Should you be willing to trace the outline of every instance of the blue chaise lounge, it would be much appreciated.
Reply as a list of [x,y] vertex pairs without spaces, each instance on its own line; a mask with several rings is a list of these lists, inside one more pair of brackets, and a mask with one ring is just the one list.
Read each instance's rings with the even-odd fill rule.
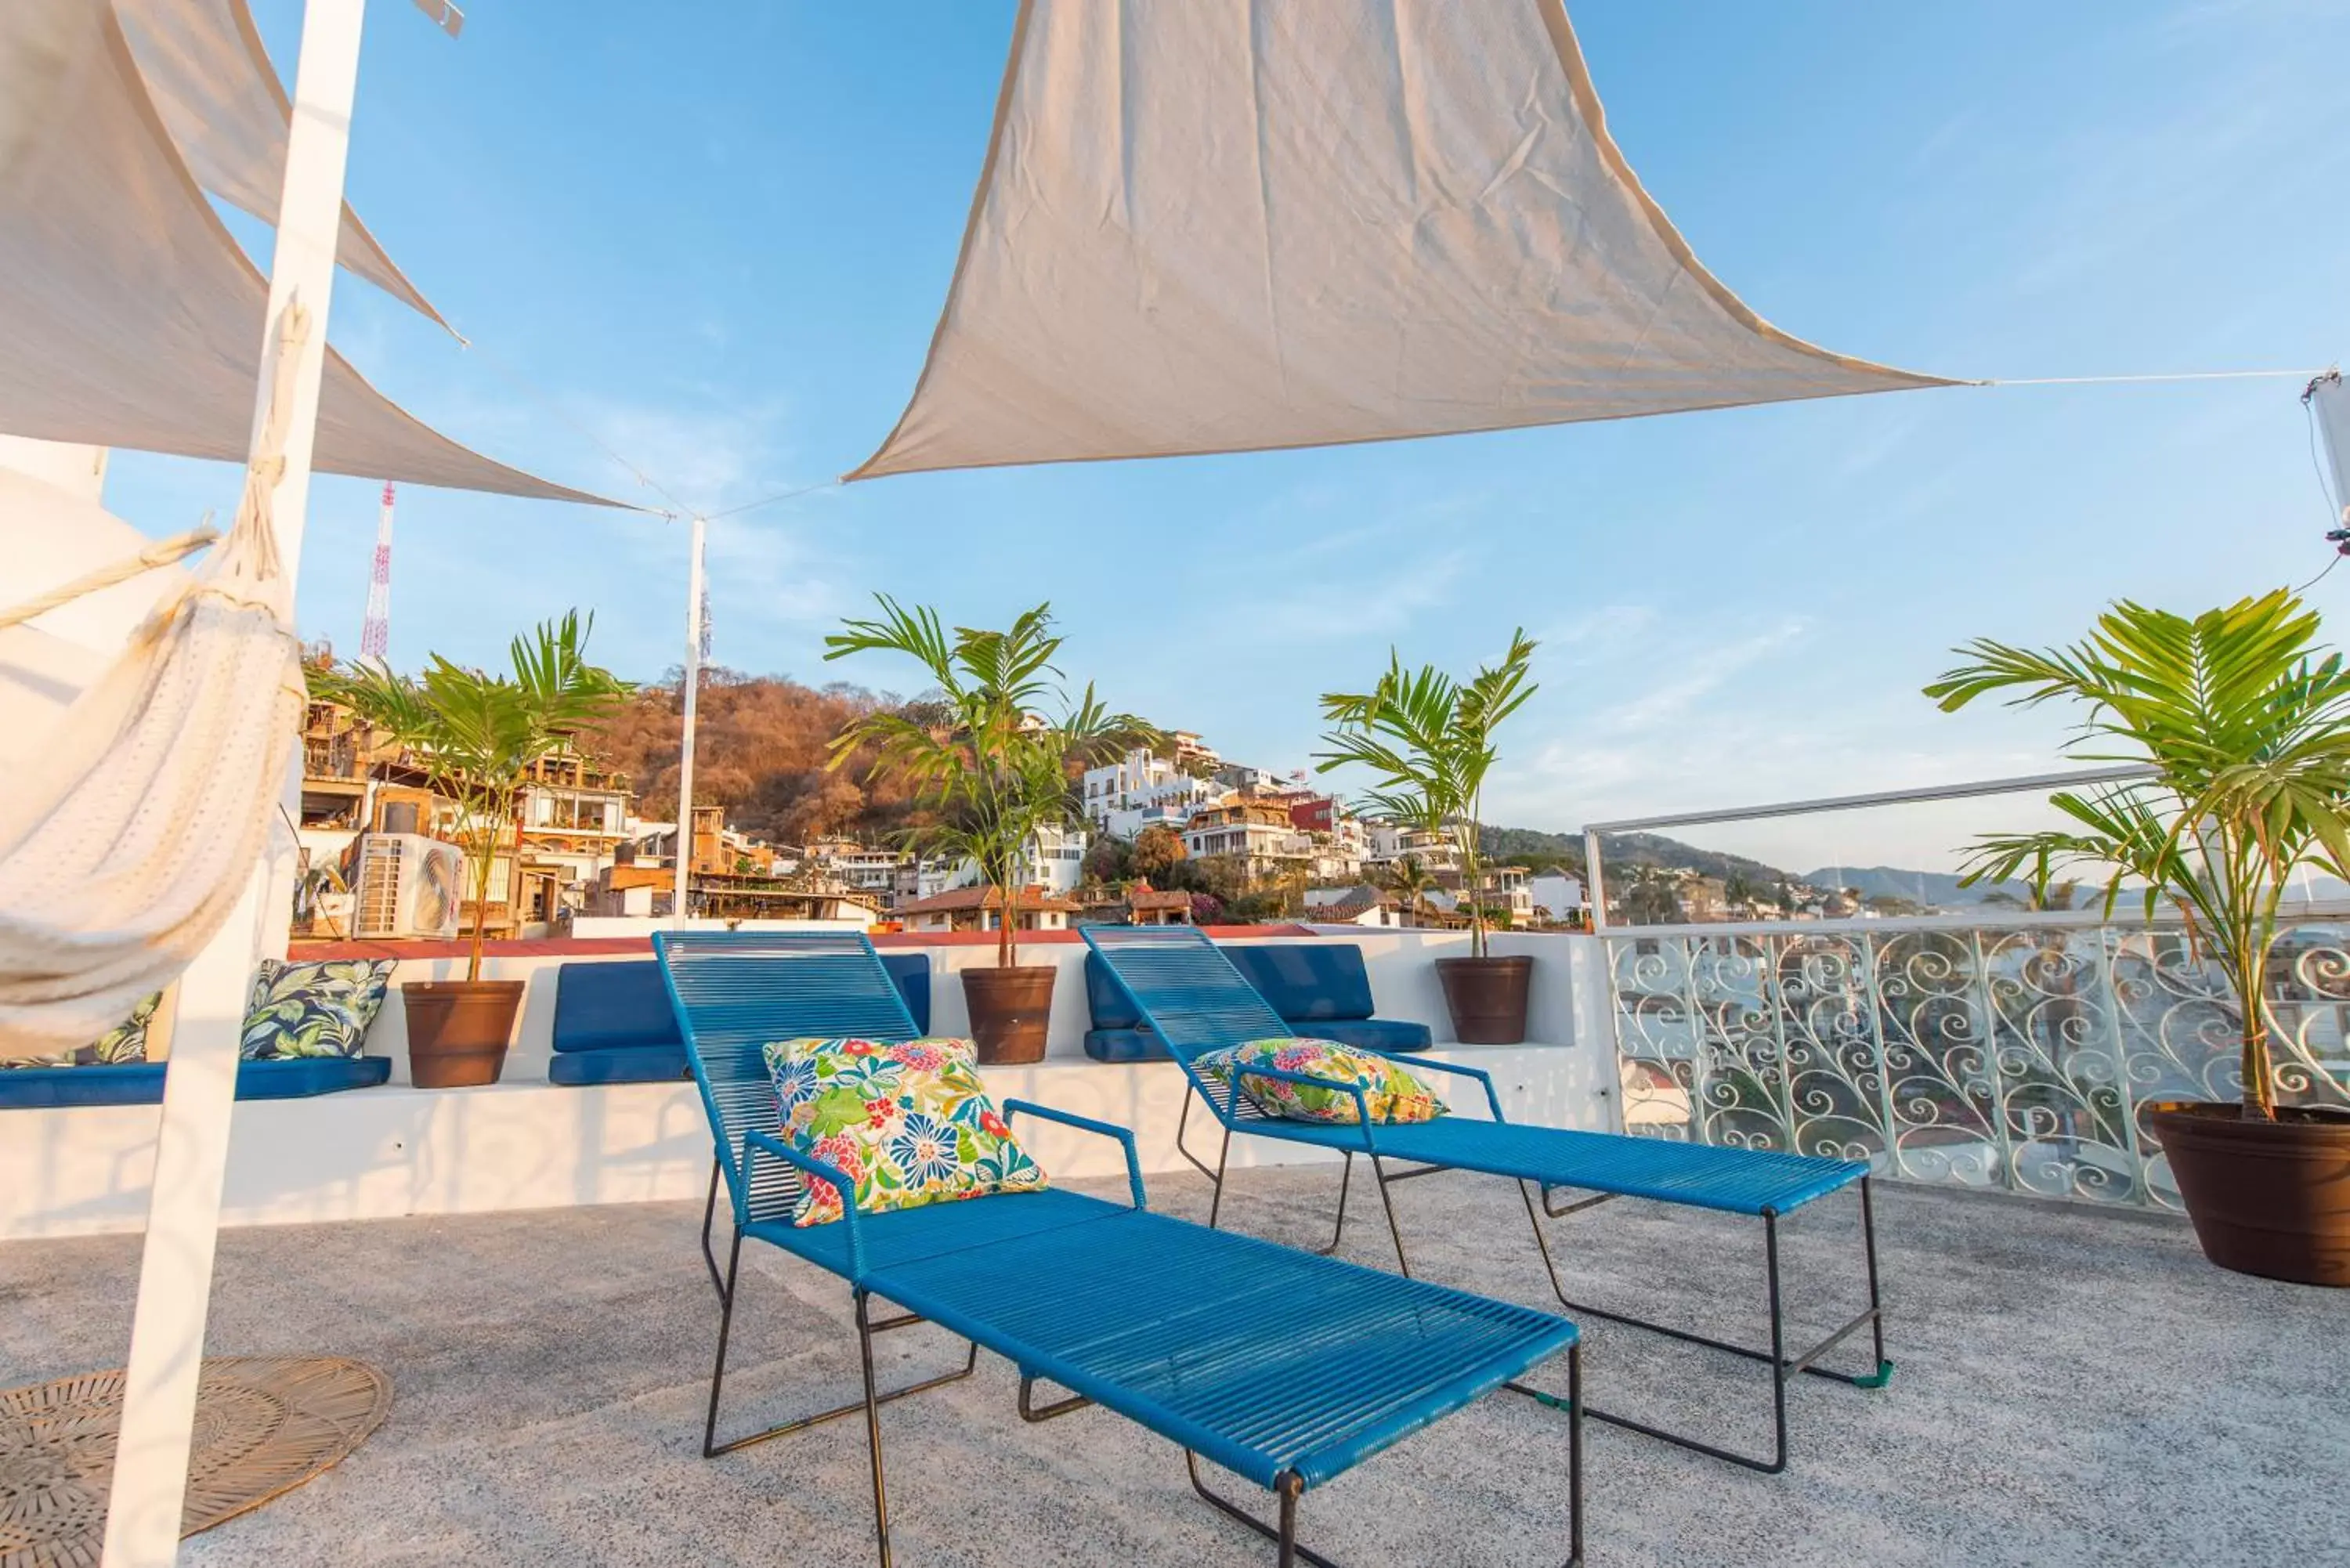
[[[681,1080],[691,1076],[685,1051],[657,960],[568,962],[559,966],[548,1081],[570,1086]],[[883,954],[881,959],[920,1031],[927,1033],[930,1021],[930,960],[925,952]]]
[[[1224,945],[1221,950],[1294,1033],[1377,1051],[1411,1053],[1428,1050],[1433,1039],[1427,1024],[1377,1018],[1366,965],[1359,945],[1343,940],[1312,940],[1263,945]],[[1094,1060],[1107,1063],[1169,1061],[1173,1057],[1098,955],[1088,950],[1086,961],[1087,994],[1093,1025],[1085,1037],[1085,1050]]]
[[[897,989],[861,934],[847,931],[655,934],[726,1188],[732,1238],[724,1268],[709,1256],[722,1310],[702,1450],[710,1458],[843,1417],[863,1416],[880,1568],[892,1563],[883,1465],[882,1406],[970,1376],[983,1346],[1018,1370],[1018,1414],[1035,1423],[1100,1407],[1181,1446],[1194,1489],[1222,1513],[1274,1542],[1278,1568],[1330,1562],[1296,1540],[1302,1495],[1498,1387],[1525,1394],[1567,1416],[1565,1535],[1528,1532],[1573,1568],[1584,1558],[1578,1331],[1565,1318],[1206,1228],[1149,1210],[1133,1135],[1125,1128],[1013,1099],[1003,1102],[1003,1116],[1050,1121],[1118,1140],[1129,1180],[1123,1203],[1056,1186],[875,1213],[850,1205],[842,1220],[803,1227],[793,1217],[809,1179],[853,1191],[849,1176],[785,1137],[777,1095],[762,1054],[766,1041],[811,1034],[903,1042],[917,1032]],[[852,1299],[862,1398],[722,1441],[717,1427],[744,1241],[771,1244],[841,1280]],[[928,1323],[968,1343],[946,1371],[886,1388],[877,1379],[874,1337]],[[1277,1517],[1269,1523],[1208,1486],[1202,1459],[1271,1491]],[[1521,1379],[1555,1355],[1567,1362],[1565,1395],[1536,1390]],[[1039,1404],[1035,1387],[1049,1380],[1070,1393]]]
[[[1480,1092],[1456,1111],[1418,1123],[1378,1125],[1362,1112],[1346,1125],[1272,1116],[1234,1084],[1203,1071],[1201,1059],[1274,1034],[1285,1026],[1232,961],[1239,950],[1222,949],[1193,928],[1092,926],[1081,933],[1130,1005],[1172,1044],[1191,1083],[1177,1131],[1178,1151],[1216,1183],[1208,1223],[1218,1223],[1231,1141],[1236,1134],[1320,1147],[1346,1157],[1330,1251],[1339,1245],[1355,1155],[1368,1158],[1400,1270],[1412,1272],[1389,1188],[1394,1184],[1451,1169],[1498,1176],[1516,1182],[1555,1297],[1564,1308],[1763,1363],[1772,1374],[1773,1442],[1769,1454],[1756,1455],[1592,1407],[1588,1415],[1750,1469],[1775,1474],[1788,1461],[1788,1382],[1804,1374],[1873,1389],[1889,1380],[1868,1163],[1779,1151],[1694,1144],[1508,1122],[1491,1075],[1478,1067],[1419,1058],[1408,1070],[1440,1074]],[[1623,1197],[1759,1219],[1763,1231],[1770,1343],[1761,1350],[1570,1298],[1539,1217],[1562,1218]],[[1805,1351],[1792,1352],[1786,1344],[1779,1239],[1779,1221],[1818,1199],[1857,1187],[1868,1305]],[[1223,1137],[1212,1168],[1182,1141],[1194,1096],[1212,1111]],[[1866,1372],[1832,1370],[1820,1360],[1848,1338],[1864,1334],[1875,1355]],[[1586,1195],[1556,1203],[1554,1193],[1576,1190]]]

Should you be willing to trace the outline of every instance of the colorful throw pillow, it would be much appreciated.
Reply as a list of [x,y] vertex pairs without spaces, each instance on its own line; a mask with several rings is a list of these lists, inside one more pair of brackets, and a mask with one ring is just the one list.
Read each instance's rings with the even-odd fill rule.
[[[1043,1189],[1047,1177],[1014,1137],[979,1077],[974,1052],[968,1040],[928,1038],[899,1044],[849,1038],[802,1038],[769,1043],[763,1053],[779,1097],[784,1134],[796,1149],[841,1169],[854,1182],[857,1209],[869,1214],[992,1194]],[[830,1182],[810,1179],[793,1219],[799,1227],[832,1222],[843,1217],[841,1196]]]
[[0,1059],[0,1070],[16,1067],[106,1065],[144,1063],[147,1059],[148,1030],[160,1006],[162,993],[159,991],[143,998],[125,1021],[84,1047],[44,1056]]
[[291,962],[264,960],[255,975],[242,1033],[240,1055],[246,1060],[311,1057],[355,1057],[361,1054],[366,1034],[382,1004],[397,961],[385,959]]
[[[1239,1073],[1241,1089],[1271,1116],[1336,1124],[1356,1124],[1360,1117],[1357,1098],[1345,1085],[1360,1086],[1372,1122],[1388,1124],[1425,1122],[1447,1114],[1449,1107],[1419,1079],[1397,1064],[1332,1042],[1305,1038],[1280,1037],[1259,1040],[1199,1057],[1193,1064],[1202,1075],[1220,1085],[1228,1084],[1233,1072]],[[1328,1090],[1248,1073],[1251,1065],[1268,1066],[1324,1080],[1335,1085]]]

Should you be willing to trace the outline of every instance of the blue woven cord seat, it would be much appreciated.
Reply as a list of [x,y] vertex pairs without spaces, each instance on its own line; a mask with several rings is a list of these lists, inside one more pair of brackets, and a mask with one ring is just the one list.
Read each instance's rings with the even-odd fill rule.
[[[1103,1205],[1108,1213],[1093,1221],[877,1269],[868,1276],[873,1291],[1269,1489],[1292,1473],[1308,1488],[1328,1480],[1574,1345],[1577,1329],[1560,1317],[1142,1211]],[[979,1205],[1010,1210],[1014,1199]]]
[[1359,1127],[1268,1118],[1247,1126],[1253,1134],[1360,1153],[1368,1146],[1386,1158],[1528,1180],[1550,1188],[1575,1188],[1746,1215],[1786,1214],[1866,1176],[1867,1164],[1502,1122],[1453,1115],[1427,1123],[1377,1126],[1367,1141]]
[[[896,1266],[954,1251],[990,1247],[1130,1211],[1125,1207],[1057,1187],[862,1216],[858,1227],[865,1279]],[[752,1222],[744,1234],[779,1247],[846,1279],[852,1275],[845,1225],[830,1223],[802,1228],[784,1220]]]

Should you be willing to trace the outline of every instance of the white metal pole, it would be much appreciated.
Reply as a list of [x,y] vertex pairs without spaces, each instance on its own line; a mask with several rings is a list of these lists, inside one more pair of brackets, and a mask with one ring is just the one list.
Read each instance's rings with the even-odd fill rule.
[[[259,957],[286,952],[296,846],[276,832],[227,924],[184,973],[167,1075],[103,1555],[105,1568],[169,1568],[176,1560],[231,1125],[239,1042],[250,976]],[[309,329],[299,352],[274,513],[278,555],[291,578],[298,570],[366,0],[307,0],[253,425],[254,447],[263,441],[280,330],[296,298],[309,315]],[[298,805],[298,752],[286,787]]]
[[1586,899],[1590,911],[1590,929],[1596,932],[1606,929],[1606,898],[1601,862],[1602,850],[1600,834],[1596,830],[1588,830],[1585,833]]
[[688,629],[681,696],[681,734],[675,843],[674,884],[672,918],[681,929],[690,915],[689,883],[692,845],[691,813],[698,689],[701,667],[703,624],[705,520],[697,514],[691,519]]

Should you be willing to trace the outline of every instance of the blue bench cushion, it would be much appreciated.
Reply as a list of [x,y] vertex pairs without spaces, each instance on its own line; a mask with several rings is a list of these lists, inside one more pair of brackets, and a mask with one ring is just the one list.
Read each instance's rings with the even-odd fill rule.
[[575,1049],[555,1055],[549,1063],[547,1077],[552,1084],[573,1086],[624,1083],[671,1082],[690,1078],[691,1072],[682,1044]]
[[1433,1042],[1430,1026],[1411,1022],[1367,1018],[1363,1019],[1297,1021],[1294,1024],[1299,1034],[1356,1047],[1385,1052],[1411,1053],[1428,1050]]
[[[50,1108],[118,1105],[153,1105],[161,1102],[167,1064],[161,1062],[63,1068],[27,1068],[0,1073],[0,1109]],[[296,1098],[380,1085],[389,1079],[391,1063],[388,1056],[255,1059],[239,1063],[235,1097],[244,1100]]]
[[1145,1027],[1092,1029],[1084,1035],[1084,1049],[1090,1059],[1107,1064],[1120,1064],[1172,1061],[1172,1054],[1155,1033]]
[[[650,1074],[662,1079],[683,1075],[683,1047],[657,960],[638,961],[567,962],[559,966],[552,1043],[559,1063],[565,1054],[666,1047],[677,1053],[678,1071]],[[920,1033],[930,1030],[930,961],[927,953],[881,954],[881,961],[903,997]],[[559,1076],[551,1068],[549,1080],[559,1083],[647,1081],[639,1077]]]
[[[1410,1052],[1429,1049],[1433,1036],[1426,1024],[1376,1019],[1367,971],[1359,946],[1340,940],[1264,947],[1224,946],[1221,949],[1280,1016],[1301,1034],[1375,1050]],[[1086,1053],[1096,1061],[1113,1063],[1172,1060],[1170,1054],[1150,1031],[1097,952],[1088,951],[1085,963],[1087,994],[1093,1027],[1085,1039]]]
[[1367,1019],[1375,1012],[1366,965],[1359,947],[1347,941],[1316,940],[1263,946],[1227,945],[1222,950],[1241,973],[1284,1020],[1295,1023]]
[[1114,979],[1097,952],[1087,950],[1084,964],[1087,1002],[1092,1025],[1097,1032],[1132,1031],[1142,1025],[1141,1014]]

